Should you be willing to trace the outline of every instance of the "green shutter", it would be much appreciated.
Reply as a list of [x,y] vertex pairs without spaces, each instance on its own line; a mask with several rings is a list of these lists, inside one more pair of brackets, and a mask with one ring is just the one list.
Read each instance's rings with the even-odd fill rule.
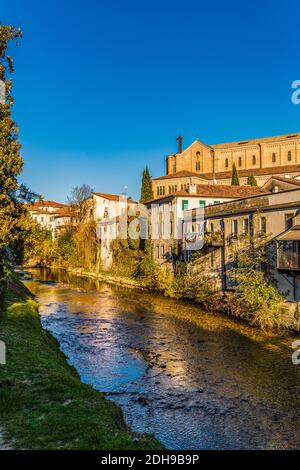
[[188,200],[182,200],[182,210],[187,210],[188,208]]
[[199,203],[200,207],[205,207],[206,203],[206,201],[204,200],[200,200]]
[[214,201],[214,204],[220,204],[220,201]]

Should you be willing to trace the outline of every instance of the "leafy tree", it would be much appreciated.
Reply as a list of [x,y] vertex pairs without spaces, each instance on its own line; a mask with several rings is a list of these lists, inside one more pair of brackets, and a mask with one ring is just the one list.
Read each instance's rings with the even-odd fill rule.
[[143,204],[153,199],[153,195],[152,182],[148,167],[147,165],[144,171],[143,170],[142,182],[141,193],[140,202]]
[[239,186],[240,184],[238,175],[235,163],[233,163],[232,170],[232,176],[231,185],[235,185]]
[[11,94],[12,82],[10,76],[14,71],[12,58],[8,55],[7,50],[8,44],[12,41],[16,42],[21,36],[21,30],[11,26],[0,25],[0,83],[1,87],[0,114],[0,218],[1,222],[0,227],[0,278],[3,278],[4,272],[4,264],[11,259],[13,244],[17,242],[23,230],[20,222],[25,211],[18,198],[18,192],[19,186],[17,178],[20,174],[22,170],[23,163],[20,153],[21,146],[18,142],[18,129],[11,117],[11,108],[13,104],[13,98]]
[[280,325],[284,311],[284,296],[279,292],[274,278],[269,268],[268,248],[269,244],[267,238],[252,238],[250,245],[247,241],[245,246],[238,248],[235,254],[235,267],[228,270],[228,276],[235,287],[233,297],[231,304],[231,313],[248,320],[252,324],[267,328]]
[[249,175],[247,179],[247,185],[252,186],[258,186],[256,178],[255,179],[254,175]]

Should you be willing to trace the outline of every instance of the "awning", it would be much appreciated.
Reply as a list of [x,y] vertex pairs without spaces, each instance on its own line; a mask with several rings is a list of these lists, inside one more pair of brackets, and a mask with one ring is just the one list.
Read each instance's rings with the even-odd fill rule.
[[300,225],[296,225],[291,228],[277,237],[276,238],[277,241],[300,241]]

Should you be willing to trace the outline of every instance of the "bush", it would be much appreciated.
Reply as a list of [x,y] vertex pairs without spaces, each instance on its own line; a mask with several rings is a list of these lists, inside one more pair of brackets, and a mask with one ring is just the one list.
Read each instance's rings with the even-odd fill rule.
[[158,267],[158,271],[156,275],[155,284],[156,289],[164,294],[164,295],[169,296],[174,296],[174,277],[173,273],[169,267],[165,266]]

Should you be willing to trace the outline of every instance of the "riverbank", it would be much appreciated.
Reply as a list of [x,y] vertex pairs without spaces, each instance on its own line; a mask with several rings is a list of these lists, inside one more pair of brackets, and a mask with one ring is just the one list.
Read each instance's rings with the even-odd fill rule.
[[276,316],[276,322],[265,322],[265,325],[259,322],[253,323],[237,309],[231,308],[234,304],[235,300],[231,292],[228,292],[222,295],[215,295],[211,294],[210,301],[203,303],[185,296],[171,295],[171,290],[169,289],[162,291],[152,288],[141,280],[133,279],[128,277],[117,275],[108,271],[103,271],[97,272],[83,268],[62,268],[68,272],[77,276],[105,282],[109,284],[122,286],[129,288],[142,289],[155,292],[166,297],[174,298],[178,298],[182,300],[196,305],[200,308],[204,308],[207,312],[215,312],[237,320],[242,323],[261,329],[279,329],[300,332],[300,304],[297,302],[285,302],[284,306]]
[[75,369],[67,364],[66,358],[60,350],[57,342],[49,333],[42,329],[36,301],[26,289],[16,281],[11,281],[6,290],[4,308],[0,318],[0,338],[6,343],[7,353],[7,364],[0,367],[0,426],[3,432],[3,445],[17,449],[65,449],[104,450],[159,449],[163,447],[151,436],[135,434],[126,427],[121,411],[117,406],[91,387],[81,382]]

